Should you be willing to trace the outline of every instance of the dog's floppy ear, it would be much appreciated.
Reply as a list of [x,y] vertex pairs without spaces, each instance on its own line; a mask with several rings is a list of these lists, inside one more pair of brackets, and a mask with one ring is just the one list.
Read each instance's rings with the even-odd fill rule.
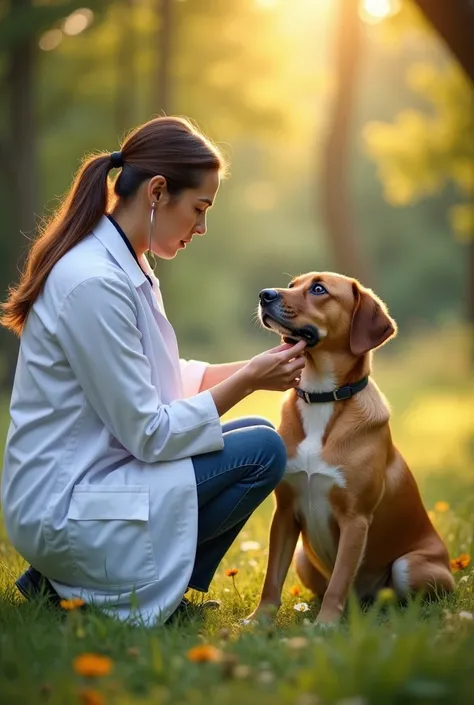
[[352,286],[355,300],[355,304],[352,316],[350,332],[350,350],[355,355],[362,355],[380,346],[396,334],[397,327],[395,322],[389,315],[385,305],[373,292],[363,288],[354,282]]

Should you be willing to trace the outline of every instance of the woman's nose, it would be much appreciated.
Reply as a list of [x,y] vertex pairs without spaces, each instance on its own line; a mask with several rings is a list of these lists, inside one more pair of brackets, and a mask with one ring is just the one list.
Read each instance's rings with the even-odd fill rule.
[[200,236],[205,235],[207,230],[206,225],[203,224],[201,225],[196,226],[195,230],[195,234]]

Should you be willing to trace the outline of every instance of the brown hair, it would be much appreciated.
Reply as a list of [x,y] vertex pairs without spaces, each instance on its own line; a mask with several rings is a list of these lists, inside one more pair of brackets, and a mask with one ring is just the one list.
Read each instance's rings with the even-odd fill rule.
[[[110,171],[117,162],[106,152],[85,158],[70,188],[58,209],[46,223],[30,250],[19,284],[9,289],[9,299],[1,305],[3,312],[0,323],[18,335],[22,333],[29,311],[39,295],[50,272],[61,257],[89,234],[107,210],[109,198],[108,177]],[[203,170],[215,169],[222,172],[225,168],[224,160],[218,149],[195,127],[186,119],[169,117],[158,117],[137,128],[128,135],[121,147],[122,169],[114,185],[115,195],[122,200],[134,195],[142,182],[159,174],[166,178],[168,191],[175,196],[185,189],[199,187]]]

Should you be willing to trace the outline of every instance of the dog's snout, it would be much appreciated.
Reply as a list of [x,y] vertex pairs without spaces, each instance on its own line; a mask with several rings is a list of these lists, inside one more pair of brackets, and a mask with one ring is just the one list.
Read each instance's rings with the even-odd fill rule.
[[259,295],[260,300],[262,304],[267,304],[277,300],[280,296],[278,292],[272,289],[263,289]]

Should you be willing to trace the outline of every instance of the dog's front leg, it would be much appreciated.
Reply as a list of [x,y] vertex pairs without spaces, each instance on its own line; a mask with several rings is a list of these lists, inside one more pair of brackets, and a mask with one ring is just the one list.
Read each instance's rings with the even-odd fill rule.
[[369,525],[368,519],[362,515],[343,521],[340,527],[340,533],[339,542],[335,565],[323,600],[320,612],[316,621],[317,624],[332,624],[339,619],[344,609],[348,595],[355,578],[364,554],[366,544]]
[[271,616],[278,610],[281,604],[281,593],[294,553],[300,532],[300,526],[295,516],[293,506],[293,496],[291,490],[280,485],[276,490],[277,504],[273,517],[270,531],[269,552],[267,568],[262,592],[258,606],[247,619],[253,619],[264,613]]

